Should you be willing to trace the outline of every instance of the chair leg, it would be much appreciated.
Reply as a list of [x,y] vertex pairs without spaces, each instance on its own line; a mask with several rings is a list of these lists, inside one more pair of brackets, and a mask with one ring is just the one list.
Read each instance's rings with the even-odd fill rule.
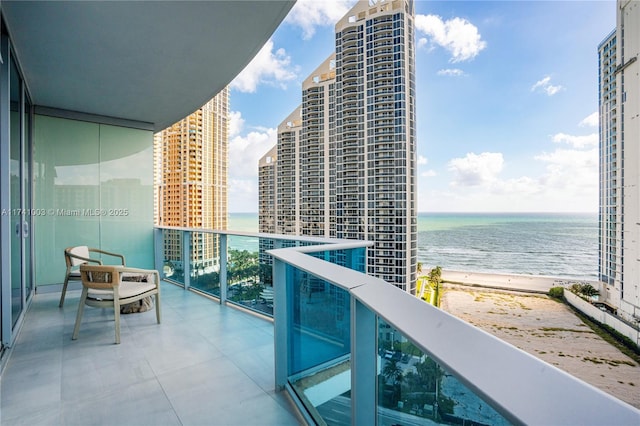
[[157,323],[160,324],[161,322],[161,317],[160,298],[160,292],[158,291],[155,296],[156,309],[156,313]]
[[65,278],[63,286],[60,300],[59,305],[60,308],[64,307],[63,306],[66,293],[69,280],[69,275],[68,272]]
[[115,334],[116,344],[120,344],[120,306],[119,299],[117,294],[118,293],[114,291],[114,306],[115,328]]
[[88,294],[88,290],[85,286],[83,288],[81,296],[79,303],[78,309],[74,331],[72,336],[72,340],[76,340],[78,336],[80,324],[82,319],[85,303]]

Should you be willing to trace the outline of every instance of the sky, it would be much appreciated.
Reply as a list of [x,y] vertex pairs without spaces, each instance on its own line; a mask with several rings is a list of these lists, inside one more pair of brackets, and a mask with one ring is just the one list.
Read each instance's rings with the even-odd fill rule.
[[[598,68],[597,46],[615,27],[615,1],[433,1],[417,0],[416,4],[416,107],[418,167],[418,212],[596,212],[598,208]],[[254,59],[230,85],[229,212],[257,212],[258,188],[257,166],[259,158],[277,143],[277,127],[301,102],[301,83],[334,51],[334,25],[354,4],[354,0],[298,0],[288,16]]]

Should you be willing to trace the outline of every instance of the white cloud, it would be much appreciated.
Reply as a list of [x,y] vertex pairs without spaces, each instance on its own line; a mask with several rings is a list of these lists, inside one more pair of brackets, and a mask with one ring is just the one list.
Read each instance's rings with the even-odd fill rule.
[[449,161],[447,168],[455,174],[451,186],[474,186],[485,185],[496,180],[498,175],[502,170],[504,162],[502,153],[496,153],[484,152],[478,155],[474,153],[468,153],[464,158],[455,158]]
[[256,179],[240,179],[230,178],[228,186],[228,208],[230,212],[256,212],[258,209],[258,187]]
[[229,136],[228,134],[229,139],[233,139],[235,136],[239,135],[242,130],[244,126],[244,120],[241,115],[241,112],[237,111],[230,111],[229,114]]
[[231,139],[229,145],[229,172],[230,178],[236,178],[257,177],[258,160],[270,149],[276,144],[277,138],[277,131],[274,127],[263,131],[252,131],[244,135],[238,135]]
[[427,158],[423,156],[419,155],[417,160],[417,164],[420,165],[426,165],[428,162]]
[[535,159],[546,163],[546,174],[541,177],[540,184],[549,192],[557,191],[563,193],[569,199],[581,195],[592,195],[595,200],[597,200],[598,183],[598,150],[595,148],[590,150],[558,149],[550,153],[543,153],[534,157]]
[[284,88],[286,82],[293,80],[297,77],[298,67],[291,66],[291,59],[283,48],[278,49],[274,52],[274,44],[272,40],[268,40],[263,47],[254,58],[236,78],[230,84],[231,88],[244,92],[252,93],[256,91],[258,85],[262,83],[273,85],[278,85]]
[[[542,165],[543,169],[534,175],[506,178],[501,176],[506,163],[501,153],[468,154],[464,157],[452,159],[448,164],[449,170],[453,172],[453,177],[447,190],[429,190],[429,183],[424,186],[427,190],[421,190],[418,207],[420,211],[497,211],[563,212],[596,211],[598,201],[598,149],[589,147],[589,149],[561,148],[535,155],[532,159]],[[434,199],[438,200],[437,205],[429,201]]]
[[453,69],[442,69],[437,72],[437,75],[444,76],[463,76],[465,75],[464,71],[460,69],[455,68]]
[[[481,51],[486,48],[487,44],[482,39],[477,27],[465,19],[456,17],[452,19],[444,21],[440,16],[434,15],[422,15],[418,14],[415,18],[416,29],[429,37],[431,42],[442,47],[451,53],[452,56],[449,62],[459,62],[473,59]],[[418,47],[425,45],[430,40],[423,38],[419,38]]]
[[560,85],[553,85],[550,83],[551,77],[546,75],[544,78],[536,82],[531,88],[531,92],[541,91],[545,93],[549,96],[552,96],[556,94],[560,91],[564,89],[564,87]]
[[425,177],[433,177],[437,175],[437,173],[433,170],[431,169],[421,173],[420,176]]
[[561,133],[553,135],[552,140],[556,143],[565,143],[570,145],[575,148],[582,148],[594,146],[597,146],[599,141],[597,133],[593,133],[588,135],[578,136]]
[[277,143],[277,130],[273,128],[259,128],[246,132],[244,128],[244,120],[239,112],[234,111],[230,113],[229,164],[229,183],[228,188],[229,212],[257,211],[257,195],[258,181],[257,177],[258,167],[258,160]]
[[355,0],[298,0],[294,7],[292,8],[285,21],[290,24],[301,28],[303,32],[303,39],[307,40],[313,37],[318,26],[332,26],[346,14],[355,3]]
[[596,111],[583,119],[579,124],[579,126],[584,127],[598,127],[599,123],[599,115],[597,111]]

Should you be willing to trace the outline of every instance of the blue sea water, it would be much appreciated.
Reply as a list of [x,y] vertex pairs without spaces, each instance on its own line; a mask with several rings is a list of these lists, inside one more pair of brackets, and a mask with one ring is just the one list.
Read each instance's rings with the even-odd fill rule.
[[500,213],[483,214],[461,213],[423,213],[418,216],[418,260],[428,267],[439,265],[445,269],[480,272],[542,275],[588,279],[597,279],[598,257],[598,214]]
[[[598,257],[598,218],[596,213],[569,214],[565,213],[419,213],[418,218],[418,261],[423,263],[424,269],[439,265],[444,269],[479,272],[543,275],[597,280]],[[256,213],[230,213],[229,229],[238,231],[257,232],[258,220]]]

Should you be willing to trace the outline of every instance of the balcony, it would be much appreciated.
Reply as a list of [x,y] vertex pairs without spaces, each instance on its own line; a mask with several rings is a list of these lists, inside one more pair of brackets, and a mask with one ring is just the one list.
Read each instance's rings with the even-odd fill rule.
[[[2,379],[2,423],[91,424],[256,424],[281,425],[306,423],[355,424],[519,424],[631,424],[638,419],[638,411],[567,374],[377,278],[366,275],[368,242],[181,228],[155,228],[155,265],[166,281],[162,286],[163,323],[156,324],[152,313],[123,316],[122,345],[114,345],[109,312],[88,308],[77,342],[70,339],[79,294],[72,292],[63,310],[57,307],[58,293],[36,294]],[[189,243],[207,238],[215,243],[218,269],[197,267],[193,262]],[[163,243],[169,237],[183,242],[180,259],[165,259]],[[346,225],[351,235],[357,235],[360,224]],[[380,263],[379,270],[394,273],[393,262],[387,268]]]
[[162,324],[156,324],[153,312],[122,316],[122,343],[114,346],[112,317],[106,310],[87,308],[77,342],[71,339],[80,291],[69,292],[64,309],[58,309],[59,293],[37,294],[26,316],[25,323],[2,378],[2,424],[82,424],[127,425],[154,424],[158,425],[217,424],[253,424],[258,417],[265,424],[299,425],[301,420],[286,394],[275,392],[273,353],[273,323],[218,303],[169,283],[162,283]]

